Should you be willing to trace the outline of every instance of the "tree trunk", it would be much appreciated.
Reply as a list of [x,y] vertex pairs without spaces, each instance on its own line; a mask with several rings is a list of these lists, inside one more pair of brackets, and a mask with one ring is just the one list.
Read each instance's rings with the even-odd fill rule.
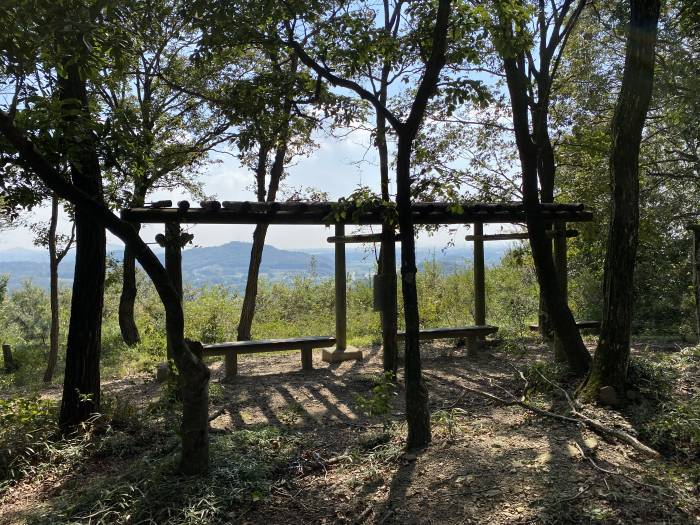
[[249,264],[244,298],[237,333],[237,339],[240,341],[250,340],[253,320],[256,307],[256,302],[258,287],[259,273],[268,225],[266,224],[257,224],[254,231]]
[[630,0],[630,21],[623,78],[611,126],[612,144],[609,166],[612,193],[610,222],[605,262],[603,292],[604,299],[601,331],[592,369],[583,390],[585,397],[597,398],[601,387],[613,387],[622,403],[625,395],[629,359],[634,277],[639,221],[639,153],[644,125],[652,93],[656,40],[660,7],[660,0]]
[[[75,212],[76,238],[76,256],[70,319],[67,342],[65,375],[59,423],[63,431],[67,431],[90,418],[100,408],[100,372],[101,330],[105,273],[106,239],[104,225],[98,223],[92,215],[78,207]],[[101,203],[103,199],[99,160],[96,151],[93,134],[89,127],[90,118],[85,78],[81,78],[77,63],[66,67],[67,75],[58,79],[59,95],[64,111],[63,121],[66,142],[73,146],[76,155],[70,159],[71,177],[74,186]]]
[[[140,342],[140,335],[136,324],[134,311],[137,294],[136,273],[135,258],[131,249],[125,245],[123,256],[123,270],[122,287],[118,310],[118,316],[120,329],[123,341],[130,346],[134,346]],[[143,206],[145,201],[145,191],[136,187],[131,202],[131,207],[136,207]],[[134,224],[134,228],[138,231],[140,230],[140,224]]]
[[[380,315],[382,327],[383,359],[383,368],[385,372],[391,372],[395,378],[398,368],[397,317],[398,313],[397,294],[395,227],[385,222],[382,226],[382,241],[380,251],[379,272],[381,276],[382,290],[381,311]],[[386,138],[387,132],[386,119],[381,113],[377,111],[376,124],[377,122],[376,141],[379,156],[380,180],[382,199],[387,204],[390,200],[389,185],[389,158]],[[389,69],[385,63],[382,73],[382,88],[379,99],[382,104],[386,104],[386,86]]]
[[423,448],[431,442],[431,432],[428,391],[422,377],[419,332],[420,327],[418,305],[416,274],[414,226],[411,213],[410,174],[411,140],[399,134],[397,156],[397,195],[396,199],[401,239],[401,273],[406,335],[405,340],[405,366],[406,416],[408,427],[407,449]]
[[50,304],[51,316],[49,344],[49,353],[46,368],[43,379],[46,384],[52,381],[57,361],[59,348],[59,324],[60,320],[58,288],[58,262],[56,233],[59,208],[59,203],[58,196],[52,194],[50,226],[49,227],[48,240],[50,272]]
[[511,102],[516,142],[522,167],[523,204],[525,209],[528,234],[538,281],[555,333],[566,350],[568,363],[572,372],[583,375],[589,370],[590,356],[584,344],[572,314],[562,293],[558,281],[552,255],[552,244],[546,233],[547,223],[542,217],[538,192],[538,150],[530,135],[528,113],[526,80],[524,74],[524,58],[505,56],[503,60]]
[[184,339],[184,315],[179,296],[165,269],[156,256],[143,241],[131,225],[119,219],[100,200],[96,200],[76,185],[64,180],[46,160],[32,142],[28,140],[5,113],[0,112],[0,131],[17,149],[21,158],[46,185],[60,197],[69,201],[94,223],[107,228],[133,250],[136,258],[155,286],[166,312],[166,330],[172,342],[175,363],[183,379],[183,417],[181,430],[182,450],[180,470],[187,474],[200,474],[206,472],[208,465],[208,384],[210,373],[197,351],[199,347],[196,343],[188,344]]

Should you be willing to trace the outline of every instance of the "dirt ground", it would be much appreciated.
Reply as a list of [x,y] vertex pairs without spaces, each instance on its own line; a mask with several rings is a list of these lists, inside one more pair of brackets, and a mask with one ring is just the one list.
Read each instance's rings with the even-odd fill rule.
[[[231,511],[230,523],[273,524],[304,523],[452,524],[599,523],[700,523],[699,489],[662,475],[673,467],[664,462],[646,458],[627,445],[597,435],[581,427],[534,414],[517,406],[505,406],[464,389],[464,385],[503,397],[520,396],[524,385],[516,372],[546,354],[542,348],[532,347],[518,356],[490,347],[474,358],[465,357],[464,350],[443,343],[424,347],[423,363],[433,417],[433,443],[420,454],[403,453],[401,439],[405,433],[402,389],[399,385],[388,415],[369,417],[358,409],[357,394],[368,396],[377,375],[381,373],[381,356],[378,348],[365,349],[365,360],[330,364],[321,361],[321,351],[314,352],[314,371],[302,373],[299,353],[239,356],[239,375],[233,383],[223,383],[221,362],[212,363],[212,428],[215,435],[263,424],[289,429],[305,439],[305,451],[280,476],[266,502]],[[157,396],[160,388],[150,376],[107,382],[105,390],[139,397],[141,402]],[[21,497],[22,484],[4,495],[0,521],[8,523],[21,514],[19,507],[32,504],[32,497]],[[586,406],[585,414],[634,434],[634,430],[620,413]],[[564,406],[543,405],[546,409],[563,412]],[[646,352],[669,351],[663,348],[650,348]],[[352,453],[360,445],[365,454]]]
[[[377,461],[357,469],[343,460],[316,473],[295,479],[294,491],[280,490],[279,499],[240,517],[252,523],[401,523],[430,524],[568,522],[671,523],[699,523],[697,499],[693,510],[684,511],[677,496],[655,488],[644,481],[655,464],[622,443],[609,442],[587,430],[532,414],[517,406],[501,406],[481,396],[463,391],[464,384],[507,398],[506,391],[519,394],[522,388],[512,367],[521,369],[538,356],[536,349],[517,359],[497,351],[486,351],[475,358],[467,358],[462,350],[446,344],[437,344],[424,349],[424,369],[433,414],[437,413],[432,446],[420,455],[404,455],[394,462]],[[367,393],[372,384],[370,377],[382,373],[379,348],[365,349],[365,360],[328,365],[315,354],[313,373],[300,373],[299,355],[243,357],[239,363],[239,376],[234,385],[224,385],[225,399],[216,404],[226,412],[211,422],[215,429],[239,428],[261,424],[290,425],[314,439],[320,459],[341,458],[348,448],[376,432],[381,424],[359,412],[354,396]],[[590,414],[633,433],[625,420],[611,412],[590,408]],[[389,419],[403,422],[403,391],[399,389]],[[222,379],[221,367],[213,366],[214,382]],[[608,474],[595,467],[591,460],[600,468],[623,475]]]

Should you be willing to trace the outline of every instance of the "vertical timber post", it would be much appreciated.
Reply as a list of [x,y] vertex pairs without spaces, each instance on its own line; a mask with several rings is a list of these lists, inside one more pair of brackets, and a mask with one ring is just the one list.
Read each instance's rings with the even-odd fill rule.
[[554,225],[554,246],[555,262],[558,280],[565,299],[566,300],[568,296],[568,271],[567,250],[566,223],[558,220]]
[[[347,339],[346,284],[346,255],[344,242],[335,242],[335,296],[336,302],[335,306],[336,322],[336,351],[344,351],[347,346]],[[345,229],[344,224],[335,224],[335,233],[336,237],[345,236]]]
[[[473,260],[474,298],[474,318],[475,324],[480,326],[486,324],[486,308],[485,285],[485,270],[484,251],[483,228],[483,223],[474,223]],[[481,337],[475,337],[470,341],[468,340],[467,350],[468,355],[473,355],[480,345]]]
[[693,231],[693,246],[692,259],[693,267],[694,289],[694,293],[696,305],[696,328],[699,339],[700,337],[700,225],[692,225],[688,228]]
[[[179,223],[169,222],[165,224],[165,268],[168,275],[176,290],[181,302],[183,297],[182,278],[181,229]],[[168,360],[172,359],[171,341],[168,337],[167,346],[167,354]]]
[[474,320],[476,325],[486,325],[485,280],[484,246],[483,233],[483,223],[474,223],[473,269],[474,287]]
[[[553,226],[554,248],[554,259],[558,282],[565,302],[568,303],[568,272],[567,249],[566,223],[562,221],[556,221]],[[566,362],[566,351],[561,341],[555,336],[553,342],[555,360],[559,362]]]

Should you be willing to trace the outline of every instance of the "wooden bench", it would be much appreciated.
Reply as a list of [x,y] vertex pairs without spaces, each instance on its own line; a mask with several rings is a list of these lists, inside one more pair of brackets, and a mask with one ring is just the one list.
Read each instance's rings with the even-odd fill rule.
[[[472,355],[478,350],[479,344],[479,340],[487,335],[498,332],[498,327],[491,325],[477,325],[475,326],[436,328],[422,329],[419,333],[419,340],[426,340],[456,338],[465,338],[467,343],[467,354]],[[404,331],[396,333],[398,341],[404,341],[406,336]]]
[[203,345],[203,356],[211,356],[226,355],[231,356],[229,364],[233,370],[232,375],[237,375],[237,358],[238,354],[258,353],[301,349],[301,362],[303,370],[312,370],[313,349],[333,346],[336,342],[335,337],[317,336],[312,337],[299,337],[293,338],[247,341],[237,341]]
[[[601,321],[588,320],[584,321],[577,321],[576,323],[577,327],[581,330],[587,329],[592,330],[600,330],[601,325]],[[539,332],[540,329],[538,324],[532,324],[529,326],[529,330]]]

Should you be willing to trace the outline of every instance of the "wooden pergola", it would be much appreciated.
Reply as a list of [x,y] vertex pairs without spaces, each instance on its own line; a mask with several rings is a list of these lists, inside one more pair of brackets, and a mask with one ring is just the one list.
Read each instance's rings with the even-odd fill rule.
[[[380,242],[381,235],[345,235],[345,225],[380,225],[387,220],[387,209],[381,205],[356,207],[346,202],[292,202],[204,201],[196,209],[185,200],[173,207],[171,201],[160,201],[148,207],[123,209],[120,217],[129,222],[145,224],[161,223],[165,225],[165,235],[159,235],[157,240],[165,247],[165,266],[173,281],[182,293],[181,249],[189,238],[184,240],[180,224],[217,224],[322,225],[335,227],[335,235],[327,240],[335,245],[336,353],[343,353],[347,347],[346,264],[345,243]],[[485,291],[484,240],[527,238],[524,234],[483,235],[483,225],[489,223],[521,224],[526,222],[525,210],[521,202],[497,203],[461,203],[417,202],[412,204],[413,224],[448,225],[473,224],[473,234],[466,239],[474,242],[474,256],[475,324],[486,325]],[[554,226],[551,235],[555,240],[557,266],[565,288],[566,260],[566,238],[577,234],[566,228],[566,223],[591,221],[594,215],[581,204],[556,204],[540,204],[541,215]],[[347,358],[357,358],[358,351]]]

